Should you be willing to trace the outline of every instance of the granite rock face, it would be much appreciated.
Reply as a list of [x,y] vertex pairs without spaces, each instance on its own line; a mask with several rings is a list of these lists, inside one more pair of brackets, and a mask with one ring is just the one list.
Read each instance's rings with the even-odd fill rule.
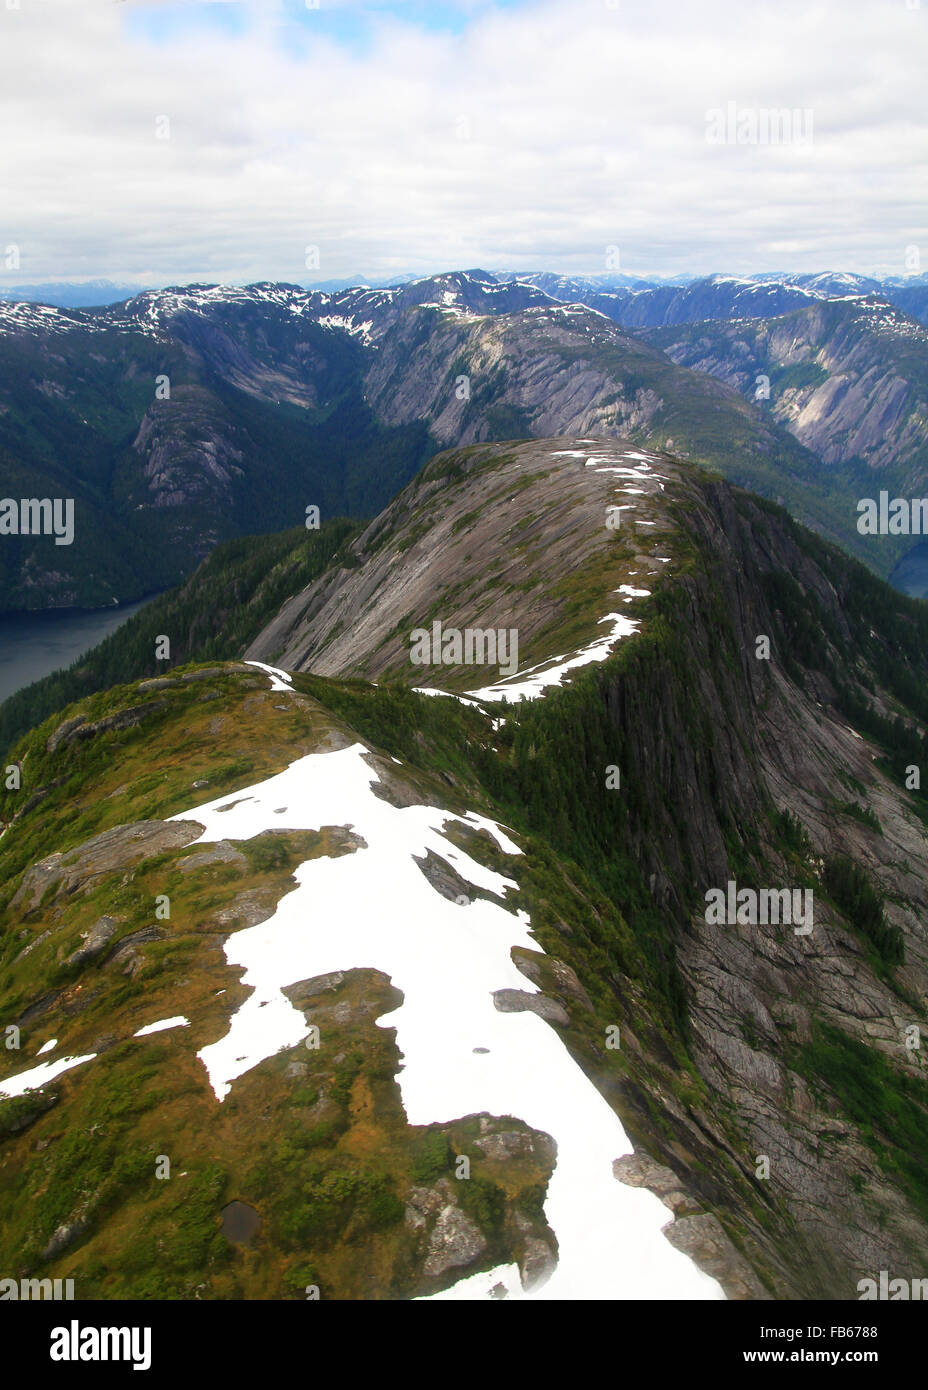
[[38,906],[47,891],[54,888],[55,896],[81,889],[87,890],[94,880],[116,870],[133,868],[144,860],[190,844],[202,834],[203,827],[193,822],[144,821],[115,827],[64,853],[53,853],[30,868],[11,903],[12,908],[28,911]]
[[717,1279],[729,1299],[765,1301],[770,1297],[745,1259],[740,1256],[714,1214],[704,1213],[679,1217],[666,1228],[664,1233],[671,1244],[694,1260],[704,1272]]
[[928,438],[925,406],[927,381],[924,366],[928,329],[881,297],[820,301],[777,317],[666,328],[650,336],[678,363],[707,372],[753,398],[758,377],[767,376],[770,393],[767,406],[773,417],[831,467],[862,459],[877,473],[873,489],[887,485],[877,479],[882,472],[910,495],[917,495],[923,484],[924,451]]

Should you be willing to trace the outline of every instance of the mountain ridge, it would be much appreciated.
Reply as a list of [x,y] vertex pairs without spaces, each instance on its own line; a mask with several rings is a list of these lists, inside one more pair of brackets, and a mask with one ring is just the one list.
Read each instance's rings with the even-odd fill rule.
[[[192,1116],[209,1092],[195,1049],[216,1043],[248,991],[228,983],[220,952],[231,931],[274,914],[287,875],[308,852],[296,843],[267,861],[284,877],[251,886],[244,869],[265,862],[263,836],[206,846],[202,898],[181,867],[101,862],[87,836],[137,824],[197,813],[197,805],[248,809],[250,790],[307,755],[364,743],[397,805],[434,804],[487,816],[520,838],[526,858],[485,861],[514,879],[544,953],[576,976],[538,959],[549,1022],[618,1113],[637,1153],[620,1158],[619,1176],[674,1195],[676,1240],[735,1297],[854,1298],[857,1282],[880,1268],[907,1269],[925,1242],[928,1205],[916,1138],[928,1125],[928,1085],[920,1052],[906,1047],[906,1030],[925,1020],[928,983],[926,807],[905,776],[926,750],[928,641],[924,612],[770,505],[673,458],[596,458],[600,441],[562,440],[486,445],[445,458],[445,482],[426,471],[382,518],[394,584],[419,573],[427,532],[469,539],[490,579],[509,552],[508,527],[541,511],[533,489],[546,486],[553,533],[560,531],[559,499],[583,497],[581,529],[596,530],[587,553],[569,531],[562,542],[578,558],[559,604],[543,607],[562,577],[557,543],[540,532],[523,556],[553,657],[587,641],[617,596],[636,627],[527,701],[417,694],[424,673],[410,662],[376,685],[353,674],[378,655],[379,631],[358,624],[356,650],[335,661],[338,592],[362,608],[361,588],[377,580],[377,523],[330,556],[330,568],[282,604],[321,598],[301,671],[279,676],[239,664],[173,669],[61,710],[14,750],[25,794],[4,794],[5,912],[14,896],[34,906],[4,938],[9,1015],[62,1039],[80,1057],[109,1031],[117,1044],[54,1083],[62,1118],[133,1074],[133,1032],[153,1014],[191,1019],[158,1041],[149,1085],[164,1087],[167,1066],[188,1089],[199,1172],[223,1171],[197,1187],[197,1268],[206,1268],[209,1297],[258,1286],[213,1232],[222,1200],[250,1202],[268,1224],[260,1259],[265,1288],[285,1289],[302,1226],[280,1224],[303,1209],[290,1179],[305,1160],[288,1157],[272,1186],[236,1140],[224,1162]],[[310,1067],[287,1082],[348,1097],[314,1146],[314,1192],[343,1191],[356,1224],[350,1260],[333,1226],[311,1227],[317,1277],[334,1297],[435,1291],[425,1267],[438,1218],[469,1235],[442,1285],[527,1255],[510,1197],[463,1209],[443,1158],[429,1171],[433,1197],[415,1197],[406,1154],[422,1141],[388,1100],[398,1062],[363,1021],[388,1010],[383,981],[348,973],[340,1025],[318,980],[305,986],[323,1027],[361,1029],[334,1045],[361,1058],[343,1089],[327,1057],[284,1051],[231,1083],[246,1116],[270,1083],[275,1133],[294,1109],[280,1078],[294,1060]],[[133,1264],[120,1232],[152,1228],[144,1200],[118,1176],[48,1268],[135,1296],[155,1286],[147,1235]],[[816,896],[813,932],[710,921],[704,892],[730,883],[798,886]],[[491,625],[532,620],[518,595],[476,589],[446,598],[437,569],[401,618],[398,655],[432,594],[438,618]],[[475,901],[451,849],[421,866],[438,893]],[[160,940],[139,937],[165,873],[172,874],[172,922]],[[365,1195],[376,1175],[394,1199],[386,1227],[378,1229]],[[489,679],[440,666],[426,676],[462,695]],[[449,1141],[478,1163],[480,1128],[456,1116]],[[359,1126],[364,1116],[387,1167],[358,1169]],[[121,990],[108,954],[125,942],[133,987]],[[105,919],[115,930],[82,959],[81,934]],[[366,853],[351,840],[316,842],[310,856]],[[55,1105],[25,1132],[48,1138],[61,1131]],[[69,1188],[38,1221],[72,1222]],[[507,1161],[475,1173],[510,1194]],[[374,1252],[390,1262],[385,1284],[362,1279]],[[545,449],[562,458],[518,493]],[[531,1182],[545,1182],[544,1150],[532,1139]],[[85,1190],[102,1182],[87,1153],[78,1166]],[[606,527],[606,506],[627,506],[616,532]],[[482,495],[494,478],[505,525]],[[40,1227],[29,1239],[33,1266],[49,1234]],[[312,671],[329,649],[340,678]],[[519,672],[546,652],[526,641]],[[7,1184],[25,1180],[19,1161],[3,1169]],[[285,1143],[305,1150],[302,1118]],[[64,869],[75,892],[50,892]],[[558,1223],[530,1234],[549,1246]],[[622,1048],[604,1045],[613,1024]]]

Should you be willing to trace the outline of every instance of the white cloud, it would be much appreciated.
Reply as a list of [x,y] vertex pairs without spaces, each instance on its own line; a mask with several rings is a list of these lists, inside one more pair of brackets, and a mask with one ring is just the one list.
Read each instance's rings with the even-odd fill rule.
[[[473,0],[456,7],[467,17],[458,32],[429,25],[422,6],[322,5],[338,14],[296,14],[288,4],[119,4],[24,0],[12,11],[0,0],[0,89],[3,105],[0,247],[20,247],[19,270],[0,270],[2,282],[99,275],[163,282],[192,279],[311,279],[474,264],[603,270],[606,245],[619,245],[623,268],[632,272],[694,270],[832,267],[902,272],[906,245],[928,246],[924,202],[917,175],[927,155],[922,93],[928,10],[854,0],[747,6],[740,0],[677,0],[573,1],[500,9]],[[707,144],[705,112],[731,102],[742,112],[764,107],[812,111],[812,146]],[[366,17],[369,27],[361,39],[338,26],[343,15]],[[306,245],[320,247],[320,271],[305,268]],[[170,139],[155,138],[158,116],[170,117]]]

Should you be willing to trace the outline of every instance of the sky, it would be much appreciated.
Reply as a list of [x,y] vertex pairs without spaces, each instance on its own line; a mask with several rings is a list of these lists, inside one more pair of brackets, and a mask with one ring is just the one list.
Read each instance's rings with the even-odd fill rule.
[[0,0],[0,285],[97,278],[147,285],[275,279],[301,283],[470,268],[663,275],[838,269],[883,276],[928,270],[924,75],[928,68],[928,0],[697,0],[367,0],[209,0]]

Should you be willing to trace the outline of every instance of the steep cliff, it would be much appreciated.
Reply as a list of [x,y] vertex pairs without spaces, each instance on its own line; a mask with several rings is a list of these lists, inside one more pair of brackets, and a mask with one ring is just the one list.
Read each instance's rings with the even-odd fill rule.
[[[846,518],[855,519],[858,498],[875,496],[880,489],[909,498],[923,495],[928,454],[928,379],[925,366],[928,330],[880,296],[827,301],[764,320],[693,324],[659,330],[648,336],[676,361],[722,379],[753,400],[821,459],[832,474],[834,492],[842,497]],[[881,569],[880,554],[896,561],[914,545],[910,536],[871,537],[868,562]]]

